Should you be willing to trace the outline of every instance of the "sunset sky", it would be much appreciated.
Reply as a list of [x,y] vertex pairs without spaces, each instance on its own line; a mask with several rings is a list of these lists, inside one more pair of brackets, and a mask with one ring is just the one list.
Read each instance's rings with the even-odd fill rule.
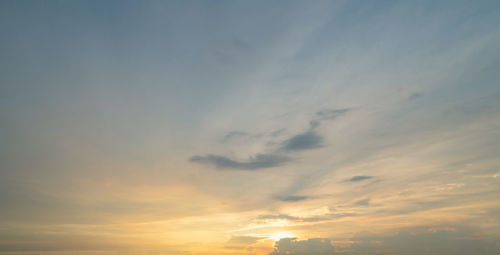
[[382,254],[443,255],[500,254],[500,1],[430,1],[275,1],[143,1],[1,0],[0,5],[0,255],[233,255],[318,255],[367,255]]

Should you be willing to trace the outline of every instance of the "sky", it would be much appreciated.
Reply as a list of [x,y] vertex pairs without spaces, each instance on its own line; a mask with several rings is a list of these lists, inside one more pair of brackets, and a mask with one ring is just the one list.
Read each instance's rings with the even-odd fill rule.
[[500,1],[356,1],[219,1],[107,1],[5,0],[0,2],[0,255],[63,254],[88,255],[281,255],[464,254],[500,254]]

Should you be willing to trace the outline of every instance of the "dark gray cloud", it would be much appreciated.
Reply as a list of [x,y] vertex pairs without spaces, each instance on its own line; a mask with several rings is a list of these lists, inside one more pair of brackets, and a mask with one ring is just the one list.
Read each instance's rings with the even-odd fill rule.
[[346,181],[353,182],[358,182],[366,180],[371,179],[374,177],[372,176],[355,176],[351,178]]
[[294,238],[283,238],[275,243],[274,251],[268,255],[280,255],[284,254],[291,255],[334,255],[334,248],[329,239],[317,238],[310,239],[306,240],[298,240]]
[[313,130],[309,130],[309,131],[294,136],[287,140],[283,142],[282,149],[286,151],[296,151],[312,149],[322,147],[323,145],[323,137],[320,136],[317,132]]
[[300,196],[292,195],[290,196],[285,196],[277,197],[275,198],[281,201],[288,202],[296,202],[306,200],[313,198],[314,197],[306,196]]
[[216,168],[221,169],[248,170],[256,170],[265,168],[269,168],[279,166],[291,160],[290,158],[285,156],[273,154],[259,154],[254,157],[250,157],[248,161],[237,161],[224,156],[214,155],[210,154],[205,156],[194,156],[189,159],[190,162],[198,163],[206,165],[210,165]]
[[321,119],[319,120],[333,120],[340,116],[345,114],[346,113],[352,109],[343,108],[345,109],[324,109],[317,112],[316,111],[316,115]]

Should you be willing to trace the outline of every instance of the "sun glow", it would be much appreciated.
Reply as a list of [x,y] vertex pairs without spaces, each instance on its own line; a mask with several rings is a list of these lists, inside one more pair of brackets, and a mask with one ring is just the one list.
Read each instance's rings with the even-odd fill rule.
[[278,241],[283,238],[294,238],[295,236],[288,233],[282,232],[283,233],[278,233],[273,235],[268,238],[270,239],[274,239],[272,240]]

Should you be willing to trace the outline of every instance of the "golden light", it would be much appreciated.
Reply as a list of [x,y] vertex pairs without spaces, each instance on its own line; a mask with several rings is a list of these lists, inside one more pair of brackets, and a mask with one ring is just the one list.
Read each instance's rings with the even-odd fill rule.
[[278,241],[283,238],[292,238],[296,237],[290,234],[285,232],[280,232],[282,233],[278,233],[273,235],[268,239],[273,239],[274,241]]

